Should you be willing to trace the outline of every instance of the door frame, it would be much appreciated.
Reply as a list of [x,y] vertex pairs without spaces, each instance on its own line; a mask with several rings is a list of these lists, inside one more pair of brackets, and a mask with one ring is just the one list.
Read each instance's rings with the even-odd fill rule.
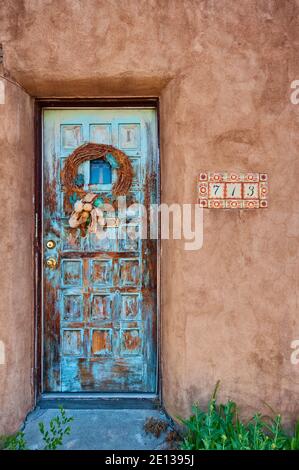
[[35,99],[35,149],[34,202],[35,219],[34,236],[34,337],[34,374],[33,381],[35,406],[38,401],[40,406],[49,407],[56,407],[61,404],[65,407],[88,407],[93,406],[97,408],[117,407],[128,408],[133,406],[142,408],[160,406],[162,402],[161,351],[161,255],[160,224],[159,220],[157,247],[157,390],[155,394],[102,393],[43,393],[43,379],[42,375],[43,367],[43,328],[42,317],[43,313],[42,280],[43,263],[42,258],[42,199],[41,195],[43,172],[43,108],[68,108],[72,109],[89,108],[155,108],[157,119],[157,201],[160,205],[161,195],[160,132],[159,97],[115,98],[91,99]]

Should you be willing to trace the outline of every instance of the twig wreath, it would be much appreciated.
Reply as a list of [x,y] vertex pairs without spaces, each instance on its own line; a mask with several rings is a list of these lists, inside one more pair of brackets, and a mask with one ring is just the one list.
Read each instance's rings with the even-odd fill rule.
[[118,177],[112,188],[112,195],[115,196],[127,195],[132,184],[133,174],[133,169],[130,161],[127,155],[122,151],[111,145],[91,143],[86,143],[75,149],[65,162],[64,167],[61,173],[61,178],[64,190],[66,194],[66,203],[65,208],[73,211],[69,220],[69,225],[73,228],[80,228],[83,237],[86,233],[86,228],[90,232],[96,232],[98,224],[105,225],[102,212],[99,207],[104,204],[104,200],[101,194],[88,192],[83,189],[83,185],[78,180],[78,168],[83,162],[99,159],[106,161],[111,165],[112,169],[116,169]]

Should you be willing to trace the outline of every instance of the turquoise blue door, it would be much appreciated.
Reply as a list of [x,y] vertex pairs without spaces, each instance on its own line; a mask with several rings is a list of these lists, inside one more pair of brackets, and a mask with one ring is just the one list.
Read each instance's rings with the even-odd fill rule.
[[[157,122],[155,109],[45,109],[43,117],[43,360],[43,392],[129,392],[156,393],[157,382],[157,241],[153,240],[119,236],[121,226],[136,228],[136,224],[149,224],[140,213],[140,203],[147,209],[151,203],[157,203]],[[109,236],[100,239],[94,232],[83,236],[79,229],[74,229],[69,226],[60,174],[67,157],[84,142],[111,144],[125,152],[131,161],[134,172],[133,182],[126,200],[126,205],[132,207],[124,213],[115,212],[116,217],[111,225],[107,222],[106,231]],[[105,194],[112,199],[112,186],[117,176],[117,171],[104,161],[96,161],[82,163],[78,172],[85,190]]]

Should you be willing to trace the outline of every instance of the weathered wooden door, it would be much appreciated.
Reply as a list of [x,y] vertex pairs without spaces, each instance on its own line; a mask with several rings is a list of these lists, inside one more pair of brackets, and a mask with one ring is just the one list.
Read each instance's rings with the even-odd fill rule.
[[[45,109],[43,115],[43,316],[43,392],[156,392],[157,358],[156,262],[157,258],[156,240],[152,240],[118,236],[120,227],[145,223],[137,206],[123,214],[116,214],[119,226],[106,227],[110,237],[103,239],[94,234],[82,237],[77,229],[70,229],[64,207],[64,194],[60,178],[61,169],[68,155],[84,142],[108,143],[123,150],[130,158],[134,171],[134,179],[126,202],[128,206],[134,203],[144,204],[146,208],[157,200],[157,125],[155,109]],[[106,193],[110,198],[112,185],[117,175],[115,170],[86,162],[79,169],[84,176],[84,187],[93,192]]]

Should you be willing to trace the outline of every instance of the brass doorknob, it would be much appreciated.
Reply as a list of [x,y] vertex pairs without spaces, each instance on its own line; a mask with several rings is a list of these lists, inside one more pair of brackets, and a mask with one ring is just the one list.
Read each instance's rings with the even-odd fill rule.
[[46,259],[46,263],[47,267],[49,267],[51,269],[55,269],[57,266],[57,260],[54,258],[52,257],[50,257]]
[[48,249],[52,249],[55,248],[56,244],[55,241],[51,240],[48,240],[46,244],[46,245]]

